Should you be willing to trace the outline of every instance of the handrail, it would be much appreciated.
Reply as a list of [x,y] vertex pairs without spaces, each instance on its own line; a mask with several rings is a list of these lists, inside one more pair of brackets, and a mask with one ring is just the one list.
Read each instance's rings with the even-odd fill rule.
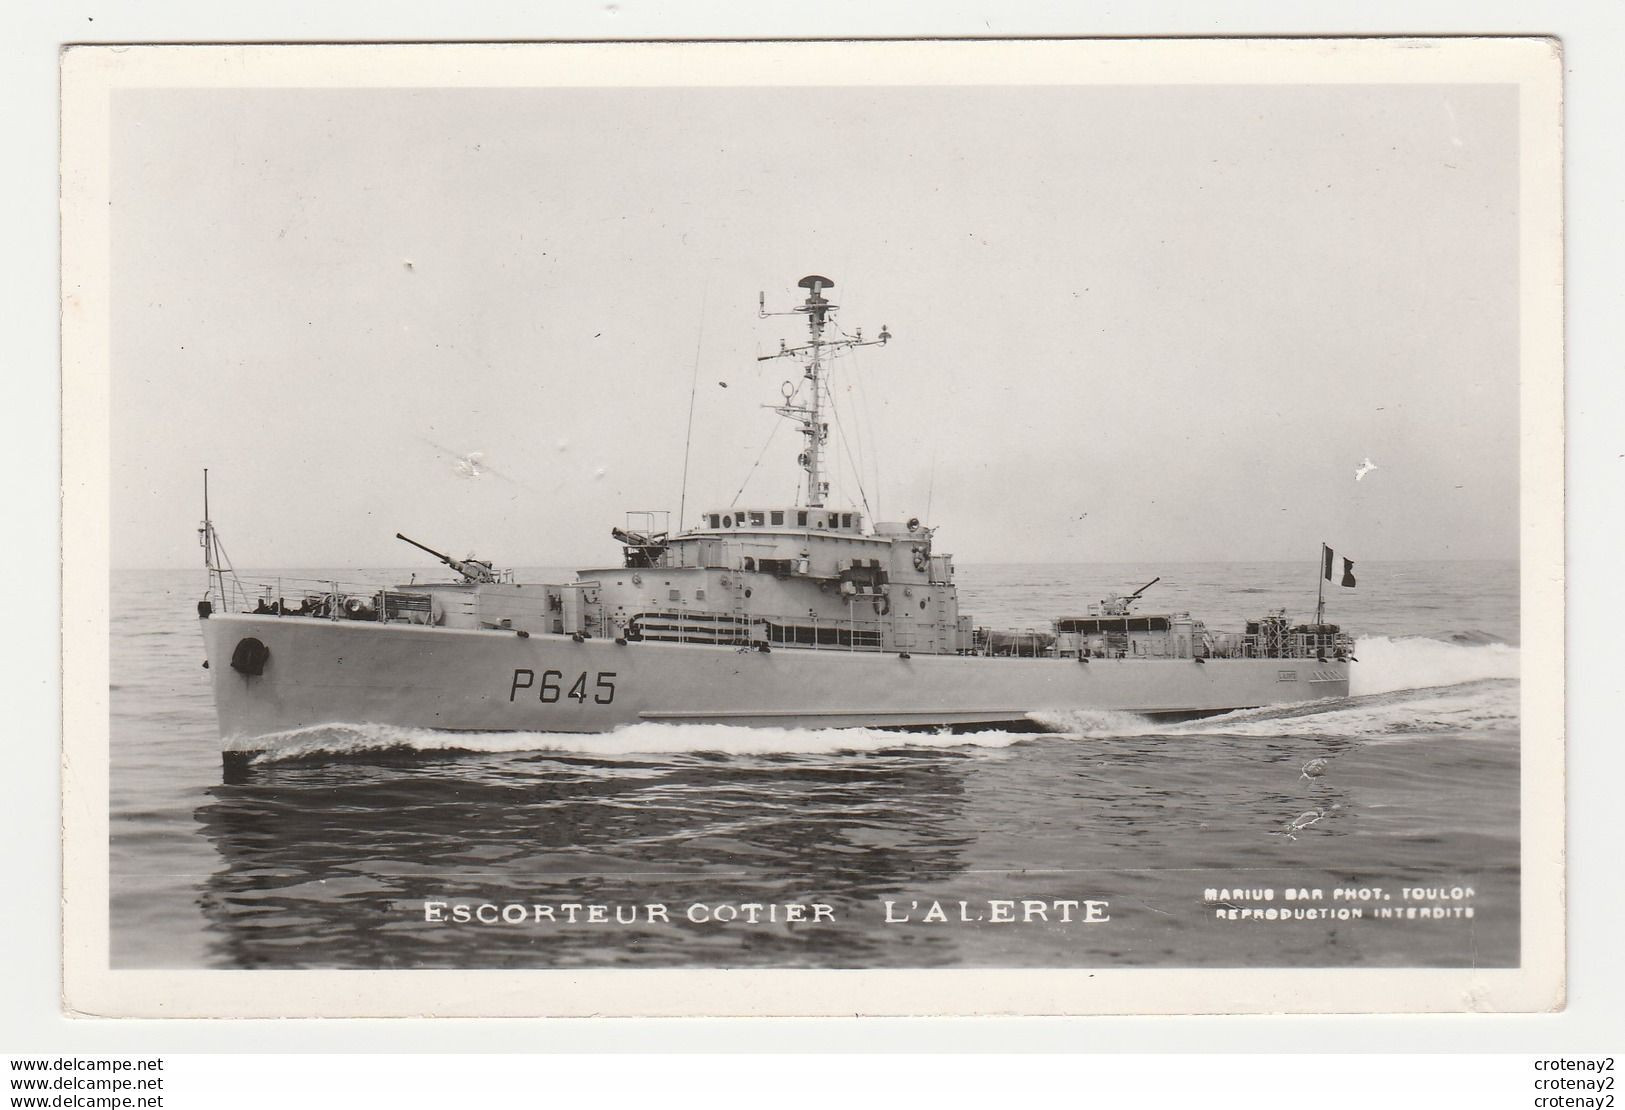
[[[631,613],[627,625],[643,639],[682,642],[748,644],[765,643],[771,646],[815,650],[866,651],[887,651],[886,638],[889,622],[881,619],[832,619],[803,614],[785,614],[670,608]],[[642,630],[652,626],[656,634],[652,636]]]

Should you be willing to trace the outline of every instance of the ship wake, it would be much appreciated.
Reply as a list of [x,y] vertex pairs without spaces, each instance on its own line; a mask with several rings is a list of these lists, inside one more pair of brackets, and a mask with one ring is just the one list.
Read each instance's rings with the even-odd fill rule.
[[1500,642],[1456,642],[1420,637],[1369,637],[1358,640],[1349,698],[1248,709],[1179,723],[1160,723],[1131,714],[1091,710],[1033,714],[1034,719],[1052,731],[1089,738],[1159,735],[1276,736],[1363,738],[1434,733],[1516,734],[1519,718],[1519,648]]
[[1486,679],[1453,685],[1358,696],[1324,702],[1246,710],[1159,729],[1172,735],[1275,736],[1288,735],[1311,739],[1333,738],[1379,740],[1385,737],[1414,737],[1427,734],[1516,735],[1519,721],[1519,691],[1516,683],[1505,679]]
[[626,756],[712,754],[752,756],[878,752],[910,749],[1003,748],[1033,736],[999,731],[959,733],[913,732],[873,729],[756,728],[724,725],[643,723],[625,726],[603,735],[530,732],[452,732],[369,723],[314,726],[255,738],[254,744],[262,749],[253,764],[327,761],[336,758],[408,758],[447,754],[556,753],[595,756]]
[[1369,695],[1449,686],[1489,679],[1518,679],[1520,672],[1520,649],[1499,641],[1479,642],[1480,633],[1461,633],[1450,641],[1426,637],[1365,637],[1356,641],[1357,662],[1353,667],[1350,692],[1355,695]]

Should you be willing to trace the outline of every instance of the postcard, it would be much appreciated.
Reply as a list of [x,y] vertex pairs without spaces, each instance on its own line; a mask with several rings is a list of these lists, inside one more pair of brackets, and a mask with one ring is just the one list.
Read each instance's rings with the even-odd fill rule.
[[96,1016],[886,1015],[1540,1011],[1564,1005],[1563,450],[1561,51],[1551,39],[1458,38],[70,47],[62,53],[65,1010]]

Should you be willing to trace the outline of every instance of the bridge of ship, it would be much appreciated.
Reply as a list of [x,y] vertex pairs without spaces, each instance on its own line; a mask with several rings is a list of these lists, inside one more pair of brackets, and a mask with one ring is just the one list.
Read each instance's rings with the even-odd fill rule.
[[696,527],[671,537],[660,514],[628,513],[627,529],[616,532],[624,547],[623,566],[581,570],[579,581],[590,581],[595,624],[630,639],[747,644],[823,649],[957,653],[970,644],[970,623],[959,616],[951,556],[932,552],[930,531],[917,523],[882,523],[866,532],[863,514],[854,511],[794,506],[774,508],[728,508],[701,513]]

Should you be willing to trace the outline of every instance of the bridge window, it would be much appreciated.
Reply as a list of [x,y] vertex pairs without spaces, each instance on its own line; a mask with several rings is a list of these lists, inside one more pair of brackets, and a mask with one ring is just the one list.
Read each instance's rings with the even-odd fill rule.
[[805,527],[808,523],[808,513],[805,511],[798,511],[797,518],[798,526]]
[[776,526],[784,524],[784,515],[783,511],[773,511],[771,514],[771,524]]
[[748,572],[756,570],[756,566],[754,558],[746,555],[743,560],[743,569]]
[[849,513],[845,513],[841,515],[841,527],[846,528],[852,528],[852,515]]
[[759,527],[764,525],[765,519],[763,512],[750,512],[750,525]]
[[720,518],[719,514],[710,514],[709,519],[709,524],[711,528],[715,529],[720,526]]

